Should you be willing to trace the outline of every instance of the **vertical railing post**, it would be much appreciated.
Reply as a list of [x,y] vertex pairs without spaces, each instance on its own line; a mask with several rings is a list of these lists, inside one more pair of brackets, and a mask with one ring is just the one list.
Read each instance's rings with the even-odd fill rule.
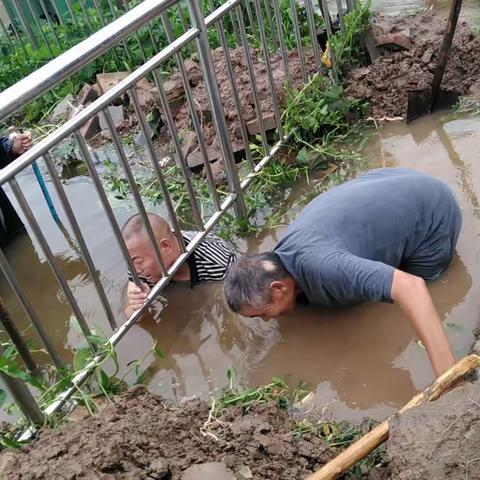
[[[36,425],[42,425],[44,422],[44,415],[40,409],[33,396],[24,382],[18,378],[14,378],[0,371],[0,376],[11,394],[15,402],[29,421]],[[5,353],[0,342],[0,357]]]
[[18,2],[18,0],[13,0],[12,2],[15,10],[20,20],[22,25],[25,30],[25,32],[34,48],[38,48],[38,44],[36,39],[31,28],[27,18],[21,6]]
[[6,307],[2,298],[0,298],[0,324],[8,335],[13,344],[17,350],[24,363],[26,368],[31,372],[35,372],[37,369],[37,365],[30,352],[22,336],[13,321]]
[[235,162],[225,118],[220,94],[208,40],[207,30],[204,19],[197,0],[188,0],[188,4],[191,18],[192,27],[196,28],[200,31],[200,35],[196,40],[200,62],[210,103],[212,108],[212,114],[215,125],[224,165],[229,185],[230,191],[236,195],[236,200],[234,205],[235,213],[238,219],[242,219],[246,218],[246,209],[237,168]]

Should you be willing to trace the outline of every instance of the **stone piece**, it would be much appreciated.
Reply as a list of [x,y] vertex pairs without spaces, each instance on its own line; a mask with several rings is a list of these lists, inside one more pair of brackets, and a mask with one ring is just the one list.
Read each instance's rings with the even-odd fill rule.
[[400,50],[409,50],[414,47],[409,38],[401,34],[390,33],[388,34],[382,35],[376,38],[376,48],[384,48]]
[[164,81],[162,85],[166,94],[167,98],[169,102],[179,98],[184,94],[184,87],[181,79],[179,78],[172,77],[165,81]]
[[84,106],[96,100],[101,94],[100,88],[98,84],[85,84],[82,88],[80,92],[77,97],[78,101],[78,106]]
[[[265,130],[266,131],[272,130],[276,128],[276,124],[275,117],[274,113],[263,113],[263,122]],[[260,122],[256,119],[249,121],[246,125],[249,135],[255,135],[261,133]]]
[[113,72],[107,73],[97,74],[96,78],[101,92],[105,93],[115,86],[121,81],[125,79],[131,72],[125,71],[123,72]]
[[[188,156],[187,159],[188,166],[193,169],[203,165],[204,164],[202,152],[198,148]],[[220,158],[221,158],[221,154],[220,150],[215,149],[211,148],[207,148],[207,154],[209,162],[212,162]]]
[[192,466],[185,470],[181,476],[181,480],[237,480],[235,476],[231,470],[226,467],[224,463],[220,462],[210,462],[206,463]]
[[75,101],[72,94],[68,94],[57,104],[52,112],[49,117],[50,122],[55,124],[64,121],[68,119],[71,112]]
[[[109,111],[116,129],[118,129],[124,120],[124,115],[123,108],[120,104],[120,106],[110,106],[108,107],[108,111]],[[100,117],[100,126],[101,130],[108,130],[108,126],[102,114]]]
[[215,185],[219,185],[225,183],[227,179],[226,176],[223,164],[223,161],[220,159],[215,161],[210,164],[213,178]]
[[92,138],[96,135],[101,131],[100,124],[98,116],[94,116],[89,119],[80,129],[80,133],[85,140],[88,140]]

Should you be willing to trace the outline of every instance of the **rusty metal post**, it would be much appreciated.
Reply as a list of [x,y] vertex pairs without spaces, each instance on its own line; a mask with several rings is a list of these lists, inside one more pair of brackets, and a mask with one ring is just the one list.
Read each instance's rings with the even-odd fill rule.
[[37,365],[30,352],[26,344],[11,317],[2,298],[0,296],[0,321],[1,325],[10,338],[12,342],[15,346],[27,369],[31,372],[35,372],[37,369]]
[[[42,425],[44,422],[44,415],[27,386],[22,380],[10,376],[0,371],[0,376],[11,394],[15,402],[29,421],[36,425]],[[2,356],[4,352],[0,342],[0,356]]]

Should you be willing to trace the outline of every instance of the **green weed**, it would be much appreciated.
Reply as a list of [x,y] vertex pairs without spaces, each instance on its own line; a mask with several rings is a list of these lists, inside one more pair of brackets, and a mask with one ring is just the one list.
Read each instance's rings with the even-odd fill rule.
[[229,380],[229,386],[216,400],[217,413],[226,408],[233,406],[241,406],[245,414],[254,405],[262,404],[266,403],[273,402],[281,409],[287,409],[289,405],[289,389],[287,384],[279,377],[274,377],[270,383],[256,388],[237,387],[233,386],[234,372],[231,367],[227,371],[227,376]]
[[357,65],[363,54],[361,41],[361,37],[370,23],[371,11],[370,13],[371,0],[367,0],[365,3],[361,2],[356,2],[355,8],[344,16],[345,29],[344,33],[338,32],[332,36],[330,43],[332,48],[337,65],[342,72]]
[[[90,380],[86,386],[76,388],[76,392],[72,397],[72,401],[85,407],[90,414],[99,409],[95,401],[99,396],[111,400],[111,396],[122,393],[128,386],[124,379],[133,372],[135,379],[134,384],[142,383],[143,372],[141,368],[146,359],[151,355],[161,358],[165,358],[165,353],[155,342],[142,358],[129,363],[126,370],[119,379],[118,375],[120,369],[116,351],[113,345],[105,335],[94,331],[87,339],[90,345],[94,346],[95,354],[88,345],[81,345],[75,349],[72,364],[57,372],[46,369],[42,378],[37,377],[25,372],[19,361],[19,356],[15,346],[10,343],[4,344],[4,353],[0,358],[0,371],[11,377],[21,379],[38,392],[37,403],[42,410],[46,409],[57,399],[58,395],[71,386],[73,378],[77,375],[87,370],[90,364],[95,361],[97,355],[101,360],[95,363]],[[18,423],[12,426],[8,431],[0,432],[0,445],[11,448],[21,446],[15,436],[27,426],[22,418]],[[54,428],[63,420],[57,414],[47,417],[45,427]],[[6,397],[6,392],[0,389],[0,407],[4,404]],[[107,362],[114,366],[109,372],[105,369]],[[17,408],[13,405],[8,407],[12,413],[11,408]],[[71,325],[76,325],[76,319]]]
[[[364,435],[378,424],[376,420],[368,419],[359,425],[354,425],[347,422],[321,421],[313,423],[307,420],[303,420],[299,422],[293,432],[294,439],[298,439],[307,434],[318,436],[324,440],[332,449],[340,451],[346,448]],[[363,478],[363,475],[374,467],[382,464],[384,460],[387,448],[383,445],[374,450],[366,457],[349,470],[342,478],[351,479],[358,479]]]

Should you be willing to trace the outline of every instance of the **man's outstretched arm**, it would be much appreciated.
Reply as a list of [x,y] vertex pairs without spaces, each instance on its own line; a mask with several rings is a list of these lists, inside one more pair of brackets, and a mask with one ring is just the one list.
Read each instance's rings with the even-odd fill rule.
[[391,298],[401,309],[413,327],[423,343],[427,351],[436,376],[439,376],[451,367],[455,363],[455,359],[442,324],[440,316],[435,307],[428,289],[425,282],[422,278],[409,274],[400,270],[395,270],[394,273],[391,294]]

